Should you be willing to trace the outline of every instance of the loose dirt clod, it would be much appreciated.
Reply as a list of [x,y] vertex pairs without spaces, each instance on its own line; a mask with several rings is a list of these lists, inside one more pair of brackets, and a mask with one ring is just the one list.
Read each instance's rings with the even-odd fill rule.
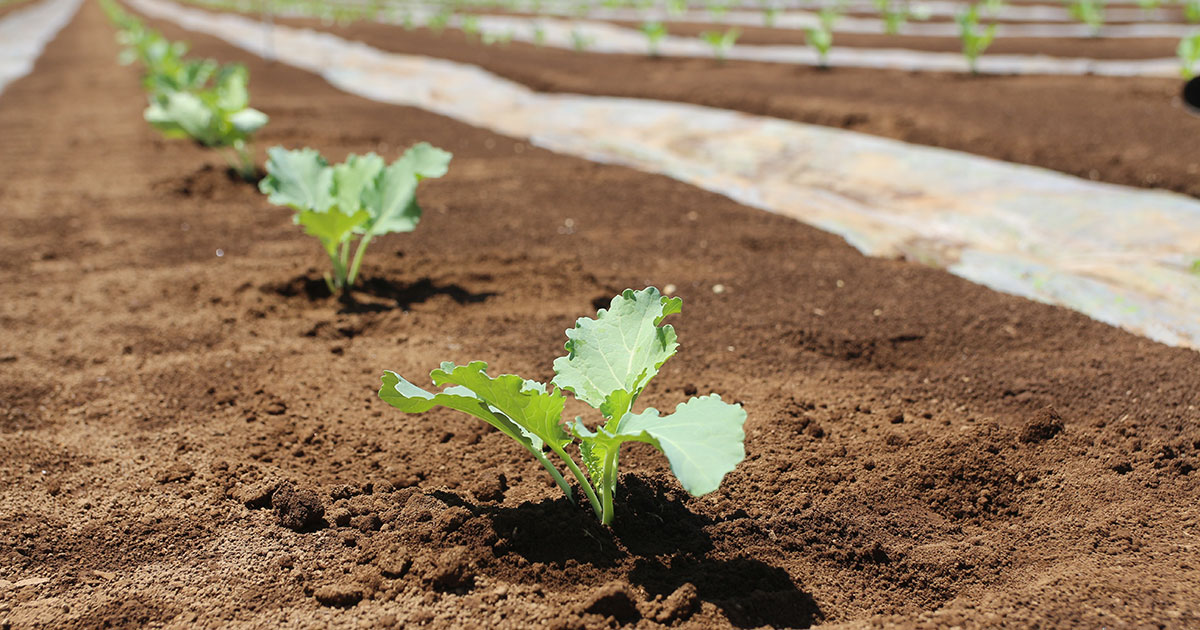
[[626,586],[620,583],[610,583],[593,592],[579,609],[580,614],[593,614],[612,618],[623,624],[630,624],[635,623],[642,617],[636,603],[637,599]]
[[1038,443],[1051,439],[1064,429],[1061,416],[1054,408],[1048,406],[1038,411],[1035,417],[1025,424],[1019,436],[1020,441],[1024,443]]
[[348,584],[334,584],[321,587],[314,592],[314,598],[323,605],[334,607],[348,607],[353,606],[363,599],[363,595],[362,590],[356,586]]
[[271,495],[271,504],[278,517],[279,523],[283,527],[297,531],[310,531],[325,526],[324,516],[325,510],[318,496],[310,490],[297,490],[291,483],[284,483]]
[[691,582],[682,585],[663,601],[660,609],[655,616],[655,621],[665,624],[669,624],[675,621],[683,621],[689,618],[699,609],[700,601],[697,589]]

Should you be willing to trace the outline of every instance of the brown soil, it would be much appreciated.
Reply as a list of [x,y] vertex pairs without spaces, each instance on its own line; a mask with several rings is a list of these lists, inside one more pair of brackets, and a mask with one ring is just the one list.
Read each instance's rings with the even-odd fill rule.
[[[254,103],[273,117],[260,143],[316,147],[332,157],[429,141],[456,154],[449,175],[422,188],[427,217],[415,234],[380,240],[369,253],[364,288],[348,303],[321,296],[319,247],[251,187],[228,179],[218,157],[188,143],[160,141],[139,117],[144,102],[135,70],[116,65],[112,33],[95,3],[87,3],[27,76],[0,95],[3,231],[0,397],[0,628],[331,627],[801,627],[817,622],[850,627],[1196,627],[1200,622],[1200,566],[1197,562],[1200,354],[1155,344],[1068,311],[1001,295],[914,263],[864,258],[836,237],[657,176],[556,155],[421,111],[372,103],[336,91],[314,75],[258,61],[206,37],[163,26],[169,36],[189,38],[197,54],[249,62]],[[645,405],[668,406],[695,392],[715,391],[746,405],[748,457],[709,498],[688,499],[649,449],[629,448],[615,527],[608,531],[561,498],[540,469],[496,432],[451,412],[406,417],[376,399],[377,376],[387,367],[416,378],[443,360],[487,359],[495,368],[546,380],[566,328],[623,287],[677,285],[686,310],[674,319],[684,347],[647,392]]]
[[0,19],[1,19],[14,12],[19,11],[33,5],[36,0],[16,0],[6,3],[0,3]]
[[[1166,38],[1014,38],[998,37],[985,54],[1034,54],[1066,58],[1123,59],[1158,59],[1175,57],[1178,40]],[[894,48],[936,52],[961,53],[961,43],[956,37],[936,37],[834,33],[834,47]],[[738,26],[741,34],[736,42],[740,45],[807,45],[806,34],[801,30]],[[666,25],[671,36],[696,37],[707,31],[724,31],[728,26],[701,23],[671,22]],[[610,21],[615,24],[629,28],[638,28],[638,22]]]
[[1194,149],[1200,136],[1200,118],[1187,112],[1178,96],[1182,82],[1170,79],[1046,76],[973,76],[957,73],[908,72],[842,68],[824,71],[811,67],[785,64],[579,53],[518,43],[488,47],[457,32],[434,33],[366,22],[344,27],[322,25],[318,20],[285,19],[282,23],[321,29],[389,51],[433,56],[473,64],[538,90],[681,101],[847,129],[1048,168],[1091,179],[1129,185],[1165,189],[1200,196],[1200,157]]

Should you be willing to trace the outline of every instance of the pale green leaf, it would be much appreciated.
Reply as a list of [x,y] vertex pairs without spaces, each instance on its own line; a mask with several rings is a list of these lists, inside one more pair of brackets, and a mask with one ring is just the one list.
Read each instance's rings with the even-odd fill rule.
[[144,113],[145,119],[153,126],[170,135],[179,130],[202,143],[208,144],[212,139],[210,131],[212,123],[212,113],[197,96],[187,92],[172,92],[160,96],[154,100]]
[[304,227],[306,233],[321,240],[327,251],[332,255],[338,244],[345,240],[369,218],[364,210],[348,214],[335,207],[325,211],[305,210],[299,212],[296,216],[296,222]]
[[724,476],[745,458],[743,425],[747,415],[740,405],[725,403],[715,394],[690,400],[677,406],[675,412],[662,418],[656,409],[650,408],[639,414],[627,414],[619,422],[614,437],[620,441],[633,440],[653,444],[665,454],[675,475],[687,491],[694,496],[699,496],[716,490]]
[[437,393],[431,393],[415,385],[391,371],[385,371],[382,377],[382,384],[379,395],[384,401],[406,413],[423,413],[437,406],[442,406],[463,412],[483,420],[530,449],[536,448],[540,450],[540,441],[536,444],[518,426],[505,416],[494,413],[489,406],[472,391],[464,387],[451,387]]
[[334,202],[332,195],[333,171],[316,150],[308,148],[290,151],[280,147],[273,147],[268,151],[267,176],[259,183],[260,191],[269,195],[268,200],[272,204],[290,207],[299,211],[323,212],[331,208]]
[[526,433],[556,448],[560,448],[574,440],[560,425],[565,399],[558,389],[547,391],[546,385],[510,374],[501,375],[493,378],[485,373],[487,363],[477,361],[464,366],[445,363],[430,375],[437,386],[449,384],[461,386],[471,391],[494,412],[509,419]]
[[354,213],[362,208],[362,196],[365,189],[374,185],[375,179],[384,168],[384,160],[373,152],[364,156],[352,155],[348,156],[345,162],[333,166],[333,194],[335,201],[335,205],[345,213]]
[[[556,375],[553,381],[559,387],[573,392],[575,396],[613,418],[622,416],[666,360],[674,354],[678,346],[676,333],[671,325],[659,325],[666,316],[680,312],[682,303],[681,299],[664,297],[653,286],[640,291],[627,290],[621,295],[614,298],[609,309],[600,309],[595,319],[579,318],[575,328],[565,331],[569,339],[566,344],[567,356],[556,359],[554,365]],[[617,405],[605,404],[619,399],[623,402]]]
[[421,142],[409,148],[398,160],[406,164],[410,171],[419,178],[437,178],[446,174],[452,157],[451,153],[431,145],[425,142]]
[[228,116],[228,120],[239,133],[243,135],[248,135],[253,133],[265,125],[269,120],[267,115],[253,108],[247,108]]
[[369,234],[374,235],[412,231],[416,227],[421,215],[420,209],[415,202],[415,194],[418,180],[410,164],[397,160],[390,165],[376,178],[374,186],[364,189],[362,197],[363,206],[372,217],[365,229]]

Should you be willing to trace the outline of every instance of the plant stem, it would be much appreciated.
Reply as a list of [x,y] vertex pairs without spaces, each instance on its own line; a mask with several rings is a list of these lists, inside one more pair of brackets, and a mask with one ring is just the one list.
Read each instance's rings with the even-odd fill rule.
[[618,447],[614,447],[606,455],[604,464],[601,491],[603,502],[603,509],[601,519],[603,525],[610,526],[613,519],[613,501],[616,484],[618,457]]
[[363,236],[360,240],[353,258],[353,262],[349,270],[349,274],[347,280],[347,285],[352,286],[355,282],[366,248],[373,235],[369,233]]
[[574,497],[570,486],[558,470],[548,458],[539,449],[529,448],[530,451],[554,479],[556,483],[572,503],[574,503]]
[[603,514],[602,507],[591,484],[573,459],[560,447],[551,446],[552,450],[558,454],[566,463],[571,472],[573,473],[587,497],[598,519],[603,520]]

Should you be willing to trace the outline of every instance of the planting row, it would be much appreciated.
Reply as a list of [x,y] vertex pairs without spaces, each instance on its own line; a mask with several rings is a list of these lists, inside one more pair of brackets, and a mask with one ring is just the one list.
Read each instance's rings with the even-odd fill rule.
[[[664,317],[681,312],[682,299],[663,295],[653,287],[616,296],[608,309],[600,309],[595,319],[582,318],[567,332],[566,355],[554,361],[555,378],[549,385],[512,375],[488,376],[483,361],[460,366],[445,362],[430,375],[441,391],[429,393],[392,372],[384,372],[379,397],[405,412],[420,413],[440,405],[472,415],[500,430],[534,456],[569,498],[574,498],[570,484],[544,451],[555,453],[584,493],[600,522],[612,524],[620,445],[626,442],[644,442],[664,453],[681,485],[695,497],[710,493],[745,456],[743,429],[746,416],[740,405],[727,403],[716,395],[691,398],[663,418],[654,407],[635,413],[633,407],[644,388],[679,347],[673,327],[662,323]],[[333,269],[324,278],[332,294],[352,291],[368,243],[381,235],[414,231],[422,214],[415,195],[420,180],[446,174],[452,155],[421,142],[390,164],[377,154],[351,155],[342,163],[331,166],[315,149],[270,148],[266,176],[258,184],[271,203],[295,209],[294,221],[322,243]],[[267,116],[249,107],[248,74],[244,66],[186,57],[187,45],[169,40],[107,0],[103,8],[119,29],[118,40],[126,47],[121,56],[123,62],[141,61],[150,102],[144,118],[168,137],[186,137],[206,147],[232,150],[237,158],[230,163],[244,179],[258,173],[246,146],[252,134],[267,124]],[[562,417],[566,391],[599,411],[603,421],[592,429],[580,419],[570,422]],[[576,442],[581,468],[567,449]]]
[[[682,5],[642,6],[628,10],[615,5],[600,7],[598,18],[636,24],[636,33],[606,22],[582,20],[596,8],[590,5],[535,7],[532,14],[520,15],[524,6],[504,5],[507,15],[482,15],[478,4],[431,5],[420,3],[336,3],[286,2],[273,5],[248,5],[238,0],[190,0],[212,8],[320,18],[330,23],[348,24],[359,19],[397,23],[409,29],[423,27],[436,32],[453,27],[487,45],[502,45],[517,39],[539,45],[568,47],[577,51],[634,52],[632,37],[639,32],[643,42],[641,49],[650,55],[696,55],[706,48],[719,61],[730,57],[814,64],[827,69],[831,65],[901,65],[915,69],[947,70],[946,62],[913,51],[883,50],[864,56],[869,49],[847,48],[830,64],[836,32],[928,35],[939,36],[952,34],[959,39],[963,67],[972,72],[981,71],[978,61],[999,35],[1054,37],[1116,35],[1139,37],[1172,37],[1176,40],[1177,72],[1190,79],[1200,58],[1200,31],[1174,25],[1134,25],[1103,30],[1104,5],[1097,0],[1081,0],[1072,10],[1091,25],[1086,33],[1063,32],[1062,27],[1045,25],[999,26],[992,17],[1003,3],[964,4],[954,15],[956,26],[932,24],[925,31],[905,27],[908,21],[927,18],[929,12],[908,6],[882,1],[879,21],[845,17],[848,8],[836,2],[813,13],[789,14],[780,19],[777,9],[766,5],[759,14],[737,13],[735,25],[701,30],[695,40],[670,34],[671,21],[708,22],[716,27],[730,19],[723,4],[712,8],[707,18],[686,12]],[[1057,63],[1043,59],[1015,59],[984,68],[990,72],[1092,72],[1108,74],[1164,74],[1170,72],[1161,59],[1149,64],[1091,62]],[[758,18],[766,28],[784,27],[803,30],[809,53],[795,46],[765,46],[735,47],[743,28]],[[537,15],[574,16],[570,24]],[[1200,19],[1200,0],[1188,14]],[[905,39],[899,38],[896,48],[905,48]]]

